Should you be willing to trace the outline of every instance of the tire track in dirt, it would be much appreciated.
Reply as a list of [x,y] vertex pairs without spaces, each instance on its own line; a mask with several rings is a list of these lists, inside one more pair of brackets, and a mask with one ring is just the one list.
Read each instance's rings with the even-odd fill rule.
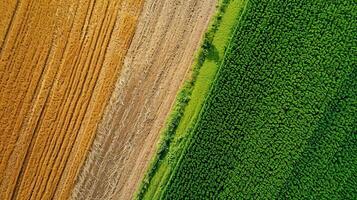
[[134,35],[137,21],[143,5],[143,0],[119,0],[109,1],[79,0],[81,1],[63,0],[54,1],[48,0],[21,0],[17,1],[1,0],[0,7],[0,125],[0,199],[64,199],[68,198],[79,169],[92,142],[97,125],[113,90],[115,83],[122,68],[123,61]]
[[81,171],[72,195],[72,199],[131,199],[142,179],[155,150],[160,131],[173,103],[178,90],[188,72],[193,61],[193,56],[198,47],[203,34],[215,9],[216,0],[203,1],[197,0],[146,0],[133,41],[124,62],[124,68],[116,85],[115,90],[107,107],[101,123],[98,127],[95,140],[84,165]]

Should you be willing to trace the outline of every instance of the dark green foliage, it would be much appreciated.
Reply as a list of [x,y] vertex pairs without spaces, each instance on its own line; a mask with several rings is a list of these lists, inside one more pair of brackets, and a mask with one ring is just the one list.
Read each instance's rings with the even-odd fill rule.
[[[357,102],[357,66],[337,92],[336,96],[329,106],[323,117],[317,124],[312,137],[308,139],[308,144],[302,153],[300,159],[294,164],[294,168],[291,174],[284,184],[279,194],[280,199],[293,198],[338,199],[356,199],[357,195],[356,191],[357,181]],[[344,190],[354,186],[354,192]],[[317,189],[322,191],[316,193]]]
[[224,62],[194,130],[192,138],[185,151],[166,188],[163,199],[357,199],[357,16],[357,1],[343,0],[339,1],[327,0],[265,0],[253,1],[248,2],[245,12],[229,48]]

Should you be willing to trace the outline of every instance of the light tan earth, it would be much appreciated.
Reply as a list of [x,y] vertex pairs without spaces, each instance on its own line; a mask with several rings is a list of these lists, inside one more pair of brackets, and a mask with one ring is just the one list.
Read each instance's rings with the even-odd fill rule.
[[194,54],[200,43],[202,36],[208,25],[209,21],[215,10],[216,0],[146,0],[133,41],[125,60],[124,68],[116,85],[114,93],[107,107],[103,118],[98,128],[93,146],[80,173],[72,194],[72,199],[131,199],[142,179],[155,150],[160,131],[164,124],[179,88],[192,65]]
[[122,68],[123,61],[135,32],[137,20],[141,12],[144,0],[0,0],[0,200],[17,199],[68,199],[80,167],[93,140],[96,128],[114,88],[115,83]]

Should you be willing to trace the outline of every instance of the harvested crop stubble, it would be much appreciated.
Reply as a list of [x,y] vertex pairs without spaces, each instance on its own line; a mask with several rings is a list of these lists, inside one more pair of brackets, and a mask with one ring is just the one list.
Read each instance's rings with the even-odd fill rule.
[[155,149],[155,145],[158,139],[159,132],[172,105],[178,90],[194,59],[193,55],[198,46],[204,32],[215,9],[216,0],[146,0],[144,7],[133,42],[126,57],[124,69],[117,83],[115,91],[106,110],[105,114],[98,128],[94,144],[81,172],[72,197],[76,199],[129,199],[133,197],[134,193],[143,177],[148,164]]
[[56,1],[43,0],[39,1],[22,0],[14,1],[0,2],[0,88],[0,199],[66,199],[69,195],[81,164],[92,141],[97,124],[111,93],[115,82],[121,69],[122,63],[135,31],[137,20],[143,4],[143,0],[91,1],[87,0],[77,1],[66,0]]

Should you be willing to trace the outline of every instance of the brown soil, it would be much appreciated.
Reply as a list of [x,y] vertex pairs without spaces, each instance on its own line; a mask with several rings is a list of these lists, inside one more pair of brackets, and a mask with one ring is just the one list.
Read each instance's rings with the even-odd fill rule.
[[64,199],[68,198],[79,169],[92,142],[96,128],[112,92],[122,66],[123,61],[135,32],[137,21],[143,5],[143,0],[102,0],[98,1],[90,0],[21,0],[17,1],[3,0],[0,4],[0,136],[0,199]]
[[72,199],[131,199],[142,179],[155,150],[160,131],[169,112],[179,88],[193,62],[193,55],[199,44],[201,38],[215,9],[216,0],[146,0],[143,12],[140,18],[137,30],[124,63],[124,69],[116,85],[114,93],[105,112],[104,116],[97,130],[96,138],[84,165],[81,171],[72,195]]

